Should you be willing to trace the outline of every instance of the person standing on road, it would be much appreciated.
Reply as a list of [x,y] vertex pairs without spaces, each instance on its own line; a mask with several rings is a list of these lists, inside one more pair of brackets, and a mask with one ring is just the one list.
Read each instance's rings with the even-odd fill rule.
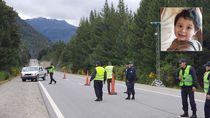
[[91,73],[90,83],[93,79],[94,81],[94,88],[97,99],[94,101],[102,101],[103,99],[103,80],[105,85],[106,79],[106,72],[104,68],[102,67],[100,62],[98,61],[96,61],[96,66],[92,74]]
[[180,59],[179,62],[179,67],[176,76],[176,81],[179,82],[179,86],[181,87],[181,91],[182,103],[183,107],[182,108],[184,112],[185,113],[179,116],[182,117],[189,117],[188,112],[188,96],[189,98],[192,112],[192,116],[189,118],[197,118],[196,111],[197,111],[196,106],[194,95],[194,93],[198,87],[197,78],[195,70],[191,65],[187,65],[187,60],[185,59]]
[[112,77],[114,73],[114,67],[111,62],[108,62],[108,66],[105,67],[105,69],[107,76],[107,84],[108,94],[111,95],[110,86],[111,81],[112,83]]
[[130,100],[130,95],[132,94],[132,98],[131,99],[134,100],[135,98],[135,91],[134,86],[136,79],[136,72],[132,62],[129,62],[129,65],[126,73],[127,85],[127,95],[128,95],[126,99],[126,100]]
[[[126,88],[127,86],[127,82],[126,75],[129,64],[130,63],[126,63],[126,67],[123,71],[123,79],[125,82]],[[127,93],[127,89],[126,91],[123,93]]]
[[210,82],[210,61],[209,61],[204,65],[206,69],[206,71],[203,78],[204,86],[204,91],[206,94],[206,99],[204,107],[205,117],[206,118],[210,118],[210,86],[209,88]]
[[53,77],[54,72],[55,70],[55,68],[52,62],[51,65],[51,66],[46,68],[50,74],[50,79],[51,79],[49,84],[52,84],[52,80],[53,81],[55,85],[56,83],[56,82]]

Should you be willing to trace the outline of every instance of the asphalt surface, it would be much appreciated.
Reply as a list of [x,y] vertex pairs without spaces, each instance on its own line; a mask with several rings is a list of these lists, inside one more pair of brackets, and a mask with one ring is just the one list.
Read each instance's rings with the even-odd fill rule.
[[[117,95],[108,95],[107,90],[107,85],[105,84],[103,88],[104,92],[103,99],[105,99],[101,102],[95,102],[94,100],[96,99],[93,86],[93,81],[90,86],[84,86],[85,82],[85,76],[76,75],[68,74],[66,76],[67,79],[63,79],[64,74],[59,72],[54,73],[54,77],[57,82],[57,84],[48,85],[50,80],[48,76],[46,81],[39,81],[40,87],[46,89],[45,93],[42,91],[43,96],[48,109],[50,117],[58,117],[63,118],[61,117],[70,118],[175,118],[179,116],[179,115],[183,113],[182,108],[180,94],[180,90],[165,88],[161,88],[144,85],[137,84],[135,85],[136,91],[136,100],[124,100],[128,96],[123,93],[126,89],[124,82],[116,82],[116,89]],[[204,118],[204,112],[203,110],[204,106],[205,94],[196,92],[196,102],[198,111],[197,112],[198,118]],[[46,96],[46,91],[51,98],[53,103],[49,102],[49,100]],[[191,115],[191,111],[189,105],[189,114]]]
[[[55,72],[54,77],[58,84],[48,84],[50,80],[48,75],[46,81],[30,82],[31,81],[23,82],[20,77],[18,77],[7,83],[0,85],[0,118],[65,118],[131,118],[176,118],[183,113],[181,103],[180,90],[175,89],[154,87],[146,85],[135,84],[136,94],[136,100],[124,100],[128,96],[123,93],[126,89],[125,83],[117,81],[116,84],[116,89],[117,95],[108,95],[107,90],[107,85],[105,84],[103,88],[104,92],[103,99],[102,103],[93,101],[96,99],[93,86],[93,81],[90,86],[84,86],[86,77],[80,75],[66,74],[66,79],[63,80],[64,74],[60,72]],[[195,94],[196,97],[197,111],[198,118],[204,118],[204,112],[203,110],[204,106],[205,94],[197,92]],[[30,60],[29,65],[37,65],[39,61],[35,60]],[[189,107],[189,114],[191,115],[190,105]],[[50,64],[43,63],[47,66]]]
[[41,94],[41,92],[39,88],[39,84],[36,82],[26,81],[28,82],[22,82],[21,78],[19,77],[17,77],[12,80],[4,84],[0,85],[0,118],[49,118],[48,112],[44,103],[43,98]]

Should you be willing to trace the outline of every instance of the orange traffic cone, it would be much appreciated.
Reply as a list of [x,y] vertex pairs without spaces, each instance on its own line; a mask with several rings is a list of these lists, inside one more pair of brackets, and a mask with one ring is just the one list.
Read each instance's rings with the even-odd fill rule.
[[89,78],[88,71],[87,69],[86,79],[86,83],[83,85],[88,86],[90,85]]
[[117,93],[115,91],[115,83],[114,74],[112,75],[111,88],[111,95],[117,95]]

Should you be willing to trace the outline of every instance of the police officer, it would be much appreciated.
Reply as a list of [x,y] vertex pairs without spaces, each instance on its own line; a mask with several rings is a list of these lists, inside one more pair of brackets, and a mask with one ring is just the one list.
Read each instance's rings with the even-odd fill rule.
[[112,76],[114,73],[114,65],[113,67],[111,62],[108,62],[108,66],[105,67],[105,69],[107,76],[107,84],[108,94],[111,95],[110,86],[111,80],[112,82]]
[[126,99],[126,100],[130,100],[130,95],[132,94],[132,98],[131,99],[134,100],[135,98],[135,93],[134,86],[136,79],[136,72],[132,62],[129,62],[129,65],[126,73],[127,85],[127,95],[128,95]]
[[[126,88],[127,86],[127,82],[126,75],[129,64],[130,63],[126,63],[126,67],[123,71],[123,79],[125,82]],[[126,93],[127,95],[127,90],[123,93]]]
[[193,112],[191,117],[189,118],[197,118],[196,111],[197,111],[196,106],[195,100],[194,97],[194,91],[195,93],[197,86],[198,88],[197,78],[195,70],[191,65],[187,65],[187,60],[185,59],[180,59],[179,61],[179,65],[180,67],[177,72],[176,79],[179,83],[180,88],[181,86],[181,91],[182,103],[183,107],[182,108],[184,112],[185,113],[179,116],[182,117],[189,117],[188,112],[188,96],[189,98],[192,111]]
[[50,79],[51,79],[49,84],[52,84],[52,80],[56,85],[56,82],[53,77],[54,72],[55,70],[55,68],[52,62],[51,65],[51,66],[46,68],[50,74]]
[[204,86],[204,91],[206,94],[206,99],[204,107],[205,117],[206,118],[210,118],[210,89],[209,84],[210,86],[209,82],[210,84],[210,61],[208,61],[205,65],[206,71],[203,78]]
[[105,85],[106,77],[106,73],[104,68],[102,66],[101,68],[101,63],[98,61],[96,61],[96,67],[93,72],[91,76],[90,83],[93,79],[94,81],[94,88],[97,99],[94,101],[102,101],[103,99],[103,80]]

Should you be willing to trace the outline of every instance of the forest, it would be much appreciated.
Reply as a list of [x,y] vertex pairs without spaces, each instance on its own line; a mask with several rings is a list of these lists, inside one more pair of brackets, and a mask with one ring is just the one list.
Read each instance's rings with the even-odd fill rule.
[[[156,38],[154,34],[156,30],[149,22],[160,22],[160,8],[165,7],[201,7],[203,16],[203,52],[160,52],[160,78],[166,86],[174,87],[176,84],[174,80],[174,75],[178,67],[177,62],[180,58],[186,58],[191,65],[195,67],[197,74],[199,83],[202,85],[202,78],[204,71],[203,65],[210,59],[210,40],[208,39],[210,36],[210,31],[208,30],[210,27],[209,21],[210,17],[210,0],[181,0],[177,1],[171,0],[141,0],[139,3],[139,8],[135,11],[130,11],[129,9],[123,0],[120,0],[116,7],[112,4],[110,4],[106,1],[101,11],[92,10],[89,15],[89,17],[82,17],[76,35],[66,44],[62,42],[58,42],[48,48],[41,51],[38,58],[40,60],[51,60],[59,69],[67,68],[69,73],[74,73],[85,74],[85,70],[93,70],[95,62],[98,60],[102,62],[103,66],[107,65],[108,61],[111,61],[115,66],[117,79],[122,80],[122,73],[125,68],[125,64],[129,61],[133,62],[137,71],[138,83],[149,84],[157,77],[156,74]],[[4,47],[2,37],[8,36],[0,31],[1,35],[1,51],[5,52],[2,49],[7,49],[8,46]],[[15,32],[12,36],[16,37],[16,49],[18,46],[18,37]],[[19,57],[17,50],[15,51],[10,51]],[[0,30],[5,31],[2,28],[7,28],[1,26]],[[3,25],[8,24],[0,22]],[[10,30],[14,29],[16,27],[12,27]],[[6,64],[6,61],[2,63],[0,64]],[[11,39],[7,37],[7,41]],[[15,48],[12,48],[7,50],[8,51]],[[12,60],[14,56],[11,57]]]
[[18,26],[16,24],[17,13],[11,7],[7,6],[6,5],[4,1],[0,0],[0,80],[5,80],[9,78],[11,76],[9,75],[16,76],[19,74],[19,68],[23,65],[27,63],[28,63],[29,55],[28,51],[21,41],[20,38]]
[[94,64],[96,60],[100,60],[105,67],[110,60],[115,66],[117,79],[122,80],[122,72],[125,67],[125,63],[132,60],[137,70],[138,83],[150,84],[156,77],[156,42],[154,34],[157,30],[149,23],[155,21],[160,23],[160,8],[165,7],[201,7],[203,16],[203,51],[199,52],[174,52],[160,51],[160,78],[166,86],[172,87],[176,86],[174,79],[175,74],[178,67],[177,61],[181,58],[186,58],[191,65],[195,67],[197,74],[199,83],[202,85],[202,77],[205,70],[203,66],[210,58],[210,40],[207,39],[210,35],[209,30],[210,26],[208,22],[210,18],[210,1],[204,0],[181,0],[177,1],[171,0],[140,0],[138,11],[130,11],[129,9],[123,0],[119,0],[118,6],[115,8],[113,4],[109,4],[106,0],[102,10],[98,11],[92,10],[88,18],[82,18],[76,36],[66,44],[61,42],[54,44],[53,48],[44,50],[40,54],[40,59],[49,59],[62,68],[63,67],[67,68],[69,72],[84,74],[86,69],[91,70],[94,68]]

